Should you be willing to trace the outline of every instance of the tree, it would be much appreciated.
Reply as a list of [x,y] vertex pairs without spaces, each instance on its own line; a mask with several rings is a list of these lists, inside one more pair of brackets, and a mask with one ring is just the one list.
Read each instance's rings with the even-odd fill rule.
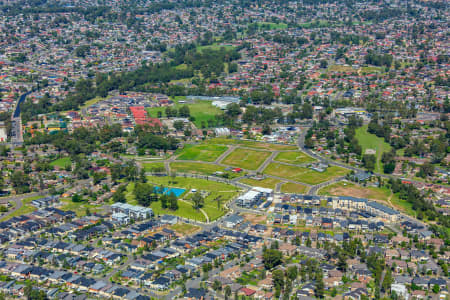
[[194,208],[198,210],[199,209],[204,206],[204,199],[201,194],[197,191],[192,197],[191,199],[192,199],[194,206]]
[[133,192],[137,201],[138,201],[139,205],[146,206],[146,207],[150,205],[154,188],[149,184],[146,183],[136,182],[135,185]]
[[272,278],[273,282],[276,292],[276,298],[278,298],[280,294],[280,293],[284,288],[285,283],[284,280],[284,275],[282,270],[274,270],[272,273]]
[[384,292],[388,292],[390,289],[391,285],[393,282],[392,273],[390,268],[387,268],[382,284],[383,293]]
[[263,259],[264,265],[266,269],[271,269],[276,266],[282,263],[282,254],[279,250],[273,249],[266,249],[263,254]]
[[436,284],[435,283],[432,289],[433,293],[437,294],[437,292],[438,294],[440,290],[440,286]]
[[172,191],[168,197],[169,208],[172,210],[177,210],[178,208],[178,203],[177,198],[173,192]]
[[180,131],[184,129],[184,122],[182,120],[178,120],[173,122],[173,127],[178,131]]
[[325,287],[323,279],[323,274],[321,270],[319,270],[316,274],[316,281],[315,292],[315,296],[318,298],[323,298],[324,296],[324,289]]
[[28,175],[21,171],[14,171],[11,176],[11,182],[12,186],[16,192],[17,194],[21,194],[30,192],[30,178]]
[[222,289],[222,285],[221,285],[220,281],[216,280],[215,279],[212,286],[213,290],[217,291]]
[[298,270],[296,266],[290,266],[292,267],[288,267],[287,272],[287,277],[292,281],[293,281],[297,278],[298,274]]
[[364,165],[364,166],[369,172],[373,172],[375,168],[376,160],[376,159],[375,155],[369,154],[365,154],[363,157],[362,161]]
[[126,202],[125,194],[124,193],[126,189],[126,187],[124,184],[123,186],[119,186],[117,190],[114,193],[112,198],[113,200],[113,202],[117,202],[124,203]]
[[230,295],[231,297],[232,290],[231,292],[231,287],[228,285],[227,285],[224,290],[225,298],[225,299],[229,299]]

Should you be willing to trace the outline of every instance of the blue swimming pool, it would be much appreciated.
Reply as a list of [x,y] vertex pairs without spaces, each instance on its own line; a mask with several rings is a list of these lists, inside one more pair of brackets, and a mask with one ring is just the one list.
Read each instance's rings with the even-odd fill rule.
[[161,194],[165,194],[170,195],[172,192],[176,197],[180,197],[186,190],[185,189],[177,188],[163,188],[162,192],[161,190],[160,192],[160,187],[155,187],[154,189],[156,193]]

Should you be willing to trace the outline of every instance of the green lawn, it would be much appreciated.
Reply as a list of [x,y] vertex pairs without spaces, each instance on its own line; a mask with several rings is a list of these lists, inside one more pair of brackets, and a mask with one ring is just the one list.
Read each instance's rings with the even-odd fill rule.
[[55,166],[57,166],[61,168],[65,168],[66,166],[70,166],[72,163],[70,157],[64,157],[60,158],[51,162],[50,165]]
[[[174,99],[174,104],[171,108],[179,108],[182,106],[187,105],[190,110],[190,115],[195,118],[194,124],[199,128],[202,128],[202,123],[206,127],[208,127],[208,120],[212,120],[215,121],[215,115],[222,114],[222,110],[212,105],[212,101],[208,101],[198,100],[191,103],[179,103],[179,100],[183,100],[184,98],[179,97]],[[158,111],[162,111],[162,116],[165,116],[165,107],[152,107],[147,109],[147,111],[151,117],[158,117]]]
[[281,192],[284,193],[292,193],[303,194],[307,192],[308,188],[306,186],[289,182],[285,183],[281,186]]
[[142,165],[145,171],[148,172],[152,172],[156,171],[163,170],[164,173],[165,171],[165,167],[163,162],[156,162],[152,163],[142,163]]
[[163,209],[160,201],[156,201],[158,202],[153,202],[150,207],[151,207],[155,215],[162,215],[166,214],[173,215],[186,218],[204,222],[206,219],[202,212],[194,209],[192,205],[188,203],[182,201],[178,201],[178,206],[180,207],[176,211],[168,209]]
[[183,149],[181,150],[180,155],[176,158],[179,160],[188,160],[201,161],[212,162],[216,160],[219,156],[227,150],[226,146],[215,145],[203,144],[198,145],[185,145]]
[[376,156],[377,160],[375,168],[375,172],[379,173],[383,173],[383,169],[381,161],[382,153],[391,151],[391,146],[385,142],[383,138],[380,138],[373,134],[367,133],[367,125],[364,125],[356,130],[356,137],[358,141],[362,148],[363,155],[367,149],[374,149],[376,152]]
[[300,164],[312,162],[316,161],[315,159],[300,151],[295,151],[297,152],[281,152],[276,156],[274,160],[277,161],[294,164]]
[[15,217],[28,214],[36,210],[37,210],[37,208],[31,205],[30,206],[31,201],[45,197],[43,196],[33,196],[35,197],[31,197],[23,199],[22,200],[22,207],[21,207],[17,210],[13,212],[9,215],[1,219],[0,220],[1,221],[6,221],[14,217]]
[[240,180],[240,182],[253,186],[275,189],[277,183],[281,182],[280,180],[268,177],[261,180],[251,179],[252,178],[247,178]]
[[326,171],[321,173],[307,168],[294,166],[290,166],[276,163],[271,163],[264,171],[264,173],[275,176],[313,185],[328,181],[332,179],[337,177],[346,175],[348,172],[347,170],[339,167],[333,166],[328,167]]
[[264,150],[297,150],[298,148],[297,146],[293,145],[286,145],[266,143],[257,141],[247,140],[243,140],[223,138],[214,138],[206,141],[206,143],[210,144],[233,145],[241,145],[246,147]]
[[[169,176],[162,177],[148,176],[148,182],[157,186],[163,185],[167,187],[174,187],[183,188],[189,191],[193,189],[207,193],[203,209],[208,216],[210,221],[214,220],[222,216],[227,212],[224,208],[224,205],[236,196],[238,195],[239,189],[231,185],[204,179],[177,177],[173,178]],[[204,221],[198,216],[204,217],[201,212],[192,208],[192,205],[189,201],[191,194],[187,193],[182,198],[189,202],[178,201],[180,208],[176,211],[166,210],[162,210],[160,202],[152,203],[151,207],[155,210],[155,213],[164,213],[181,216],[192,219]],[[126,196],[127,200],[130,204],[134,204],[134,196],[127,193]],[[131,192],[134,186],[133,187],[131,182],[126,189]],[[219,196],[220,197],[220,209],[216,200]]]
[[84,108],[86,108],[99,102],[108,98],[108,97],[105,98],[101,97],[97,96],[99,97],[96,97],[85,102],[85,103],[82,107],[81,105],[82,110]]
[[215,175],[214,172],[223,172],[224,174],[228,174],[228,178],[233,178],[243,176],[243,173],[238,174],[233,172],[225,171],[225,168],[217,165],[204,163],[186,162],[176,162],[170,164],[171,170],[182,173],[204,174],[205,175]]
[[237,148],[226,157],[221,163],[250,170],[256,170],[271,154],[270,152],[257,150],[253,150]]

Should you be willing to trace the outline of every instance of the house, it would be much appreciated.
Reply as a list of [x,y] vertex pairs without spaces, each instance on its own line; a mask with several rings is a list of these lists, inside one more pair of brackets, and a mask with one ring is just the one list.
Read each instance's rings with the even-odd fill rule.
[[240,224],[244,221],[244,218],[241,216],[235,214],[225,218],[225,220],[223,222],[225,226],[229,228],[233,228]]
[[161,224],[164,224],[173,225],[177,224],[178,220],[179,219],[175,216],[169,215],[162,215],[160,219]]

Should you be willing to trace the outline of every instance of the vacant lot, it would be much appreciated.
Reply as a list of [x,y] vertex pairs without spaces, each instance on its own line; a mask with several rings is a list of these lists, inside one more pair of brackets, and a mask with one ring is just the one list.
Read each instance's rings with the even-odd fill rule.
[[148,172],[165,172],[165,168],[164,163],[160,162],[155,162],[153,163],[142,163],[142,165],[145,171]]
[[267,218],[265,215],[247,214],[249,213],[245,214],[243,214],[243,216],[246,222],[249,222],[253,224],[266,224]]
[[387,201],[392,194],[390,190],[386,188],[366,187],[361,186],[351,182],[338,182],[320,189],[319,192],[320,195],[343,196],[350,196],[354,197],[371,199]]
[[264,151],[244,149],[237,148],[226,157],[222,162],[224,164],[230,165],[232,166],[250,170],[256,170],[271,154],[270,152]]
[[385,142],[383,138],[380,138],[373,134],[367,133],[367,125],[364,125],[356,130],[356,137],[358,141],[362,148],[363,155],[367,149],[372,149],[376,150],[376,157],[377,159],[375,168],[375,172],[383,173],[383,170],[381,161],[382,153],[391,151],[391,146]]
[[264,150],[296,150],[299,148],[294,145],[288,145],[274,144],[255,141],[249,140],[227,139],[228,138],[215,138],[207,141],[208,144],[234,145],[241,145],[246,147]]
[[271,175],[289,179],[304,183],[313,185],[325,182],[337,177],[341,176],[346,175],[348,171],[342,168],[334,166],[330,166],[326,171],[321,173],[308,168],[293,166],[286,165],[275,163],[271,163],[264,171],[264,173]]
[[261,180],[259,180],[247,178],[240,180],[240,182],[253,186],[275,189],[277,183],[281,182],[280,180],[272,178],[268,177],[270,178],[265,178]]
[[206,175],[215,175],[215,172],[222,172],[228,175],[228,178],[233,178],[242,176],[244,174],[240,173],[240,174],[232,172],[226,171],[224,167],[212,164],[205,163],[185,162],[176,162],[170,164],[171,170],[181,173],[203,174]]
[[171,230],[175,230],[174,231],[182,236],[190,235],[200,230],[200,227],[192,224],[183,223],[179,223],[171,226],[170,227]]
[[177,159],[182,160],[188,160],[201,161],[212,162],[216,160],[219,156],[227,150],[226,146],[217,145],[203,144],[198,145],[185,145]]
[[297,151],[293,152],[282,152],[277,155],[274,160],[277,161],[294,164],[301,164],[315,161],[315,159],[300,151]]
[[292,193],[303,194],[307,192],[308,188],[307,186],[302,185],[289,182],[285,183],[281,186],[281,192],[286,193]]

